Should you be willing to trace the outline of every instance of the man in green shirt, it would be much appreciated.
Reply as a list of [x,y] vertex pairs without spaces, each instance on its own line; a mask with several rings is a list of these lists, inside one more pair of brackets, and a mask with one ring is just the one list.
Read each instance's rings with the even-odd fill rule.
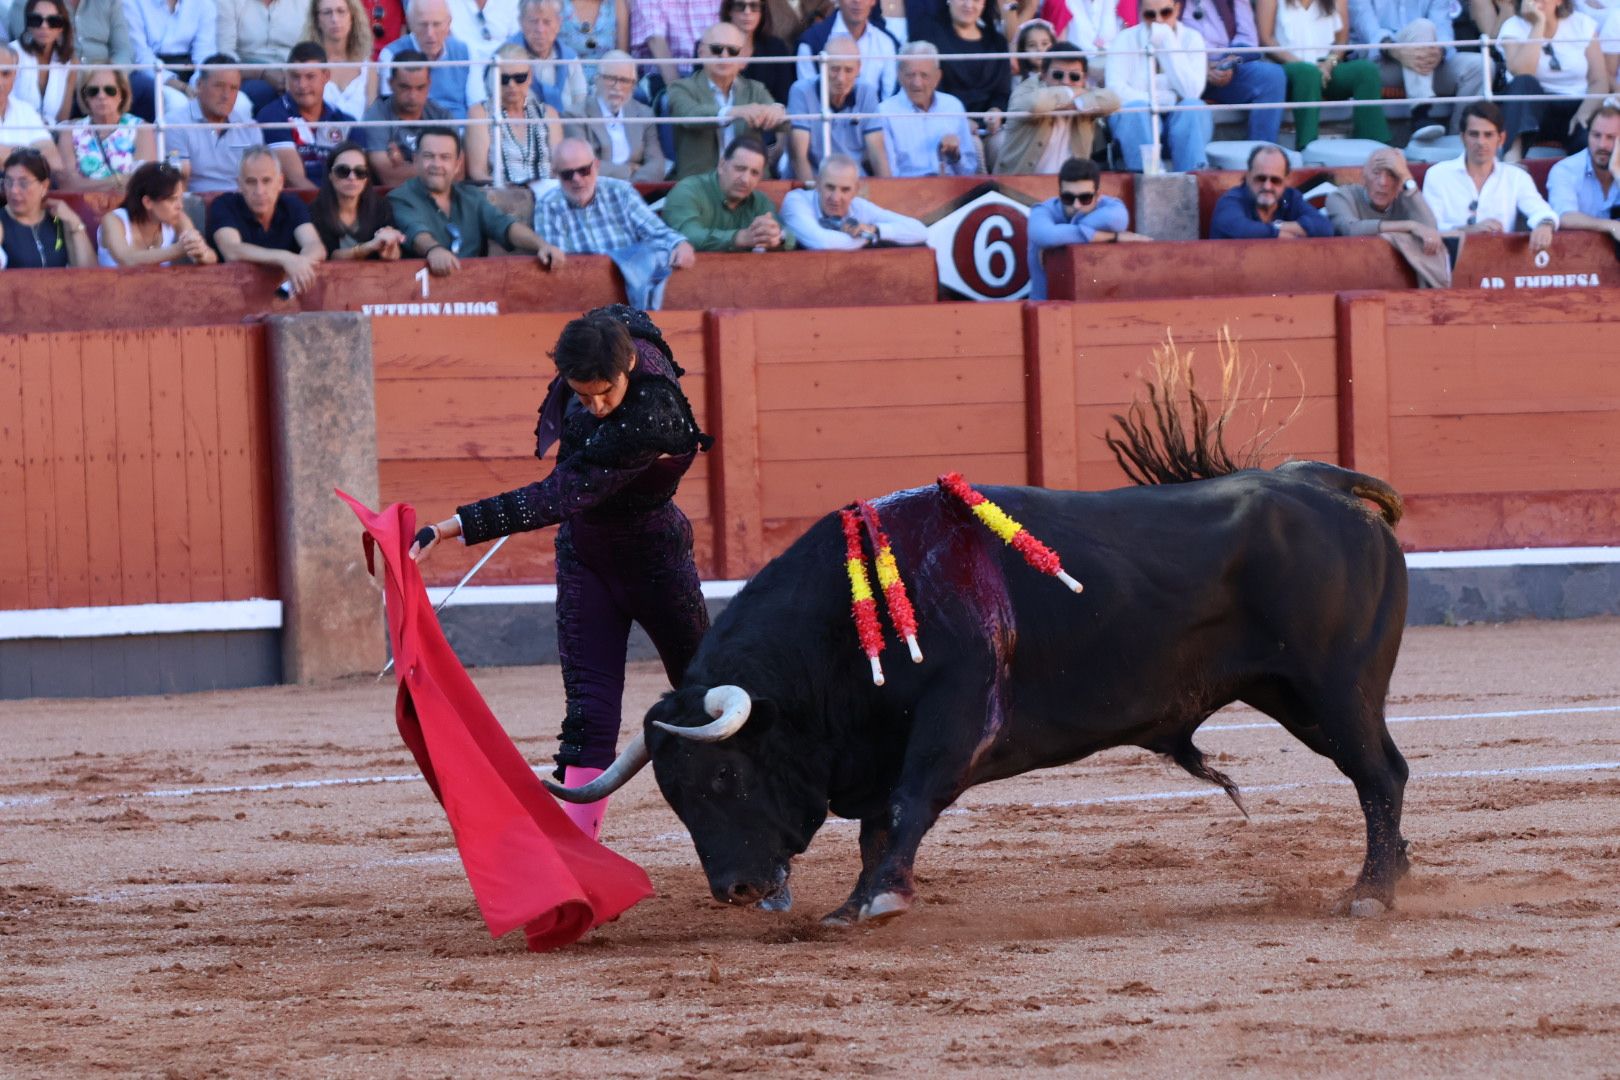
[[417,176],[389,192],[395,225],[406,237],[410,252],[425,257],[431,274],[444,278],[459,268],[461,258],[486,256],[492,241],[511,250],[534,252],[544,270],[561,268],[566,256],[561,250],[539,237],[531,227],[496,209],[476,185],[454,182],[463,162],[461,135],[449,127],[426,127],[420,132],[415,157]]
[[696,251],[716,252],[790,250],[796,246],[793,236],[784,230],[773,202],[757,189],[766,168],[765,146],[754,135],[741,135],[729,142],[715,171],[687,177],[675,185],[666,198],[663,216],[669,225],[689,240]]

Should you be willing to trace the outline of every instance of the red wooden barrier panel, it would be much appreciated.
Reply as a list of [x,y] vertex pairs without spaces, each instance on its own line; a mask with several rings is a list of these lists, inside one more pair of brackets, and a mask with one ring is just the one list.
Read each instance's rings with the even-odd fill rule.
[[241,599],[276,596],[263,336],[258,328],[209,327],[175,330],[4,336],[0,347],[0,503],[10,508],[19,527],[0,532],[0,610]]

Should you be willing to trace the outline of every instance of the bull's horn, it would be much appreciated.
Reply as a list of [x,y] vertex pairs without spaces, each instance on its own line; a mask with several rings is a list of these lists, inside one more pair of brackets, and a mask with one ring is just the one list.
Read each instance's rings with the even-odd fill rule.
[[671,725],[661,721],[653,721],[654,725],[679,737],[701,742],[717,742],[727,739],[741,729],[749,717],[752,703],[747,691],[738,686],[726,685],[712,688],[705,695],[704,706],[709,715],[716,718],[711,723],[695,728]]
[[544,785],[555,797],[570,803],[590,803],[602,800],[615,792],[648,764],[650,758],[645,746],[644,736],[638,733],[606,771],[589,783],[576,787],[566,787],[546,778],[541,779]]

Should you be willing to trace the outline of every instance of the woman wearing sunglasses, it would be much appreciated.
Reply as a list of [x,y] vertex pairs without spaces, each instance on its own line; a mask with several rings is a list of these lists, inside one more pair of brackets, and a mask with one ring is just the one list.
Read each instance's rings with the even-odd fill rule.
[[[123,64],[132,62],[134,52],[122,0],[67,0],[74,31],[74,43],[80,62],[96,64]],[[19,0],[11,5],[5,32],[5,40],[20,40],[26,30],[27,0]]]
[[25,28],[21,37],[12,44],[19,58],[13,95],[34,107],[48,124],[53,126],[69,118],[73,104],[73,89],[79,77],[65,69],[75,58],[74,31],[71,13],[63,0],[28,0],[24,18]]
[[120,191],[141,162],[156,159],[154,130],[129,111],[133,93],[125,73],[111,68],[93,68],[81,74],[78,97],[85,116],[61,128],[57,135],[58,150],[66,166],[60,179],[62,188],[69,191]]
[[494,132],[490,142],[489,160],[481,176],[473,169],[475,179],[490,179],[498,186],[524,185],[552,178],[551,160],[553,149],[562,139],[561,117],[556,109],[536,98],[531,92],[533,70],[525,45],[509,43],[500,47],[496,54],[497,63],[490,68],[490,98],[494,103]]
[[1608,67],[1598,38],[1596,21],[1584,12],[1576,11],[1572,0],[1522,0],[1518,14],[1501,24],[1497,43],[1505,58],[1509,77],[1506,95],[1556,95],[1560,100],[1502,101],[1506,125],[1505,160],[1516,163],[1535,142],[1559,143],[1566,155],[1586,149],[1588,120],[1601,104],[1609,84]]
[[177,261],[210,266],[219,259],[185,212],[183,202],[185,191],[182,175],[178,169],[164,163],[148,162],[138,167],[130,178],[122,205],[103,218],[98,230],[99,264],[105,267],[152,265],[169,265]]
[[721,0],[720,20],[730,23],[743,33],[743,56],[751,61],[742,70],[743,77],[753,79],[764,85],[775,101],[786,102],[792,85],[796,78],[796,66],[792,63],[754,63],[754,58],[785,57],[792,55],[787,44],[774,33],[771,13],[763,0]]
[[354,142],[345,141],[333,149],[328,158],[325,174],[310,211],[312,221],[326,249],[329,260],[398,260],[405,235],[394,227],[389,201],[377,194],[365,150]]

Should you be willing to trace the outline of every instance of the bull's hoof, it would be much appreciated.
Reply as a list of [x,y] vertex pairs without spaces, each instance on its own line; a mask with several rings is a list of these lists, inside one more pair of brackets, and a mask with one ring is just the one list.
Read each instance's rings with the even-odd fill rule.
[[823,926],[834,928],[846,928],[855,925],[859,917],[859,910],[846,903],[845,905],[824,916],[820,921]]
[[1362,897],[1351,901],[1348,906],[1348,914],[1354,918],[1375,918],[1384,914],[1388,909],[1384,903],[1376,898]]
[[859,920],[863,922],[883,922],[903,914],[911,908],[912,901],[909,896],[895,892],[884,892],[874,897],[860,908]]
[[790,888],[784,884],[780,889],[758,902],[756,906],[761,911],[777,913],[787,912],[791,910],[793,901]]

